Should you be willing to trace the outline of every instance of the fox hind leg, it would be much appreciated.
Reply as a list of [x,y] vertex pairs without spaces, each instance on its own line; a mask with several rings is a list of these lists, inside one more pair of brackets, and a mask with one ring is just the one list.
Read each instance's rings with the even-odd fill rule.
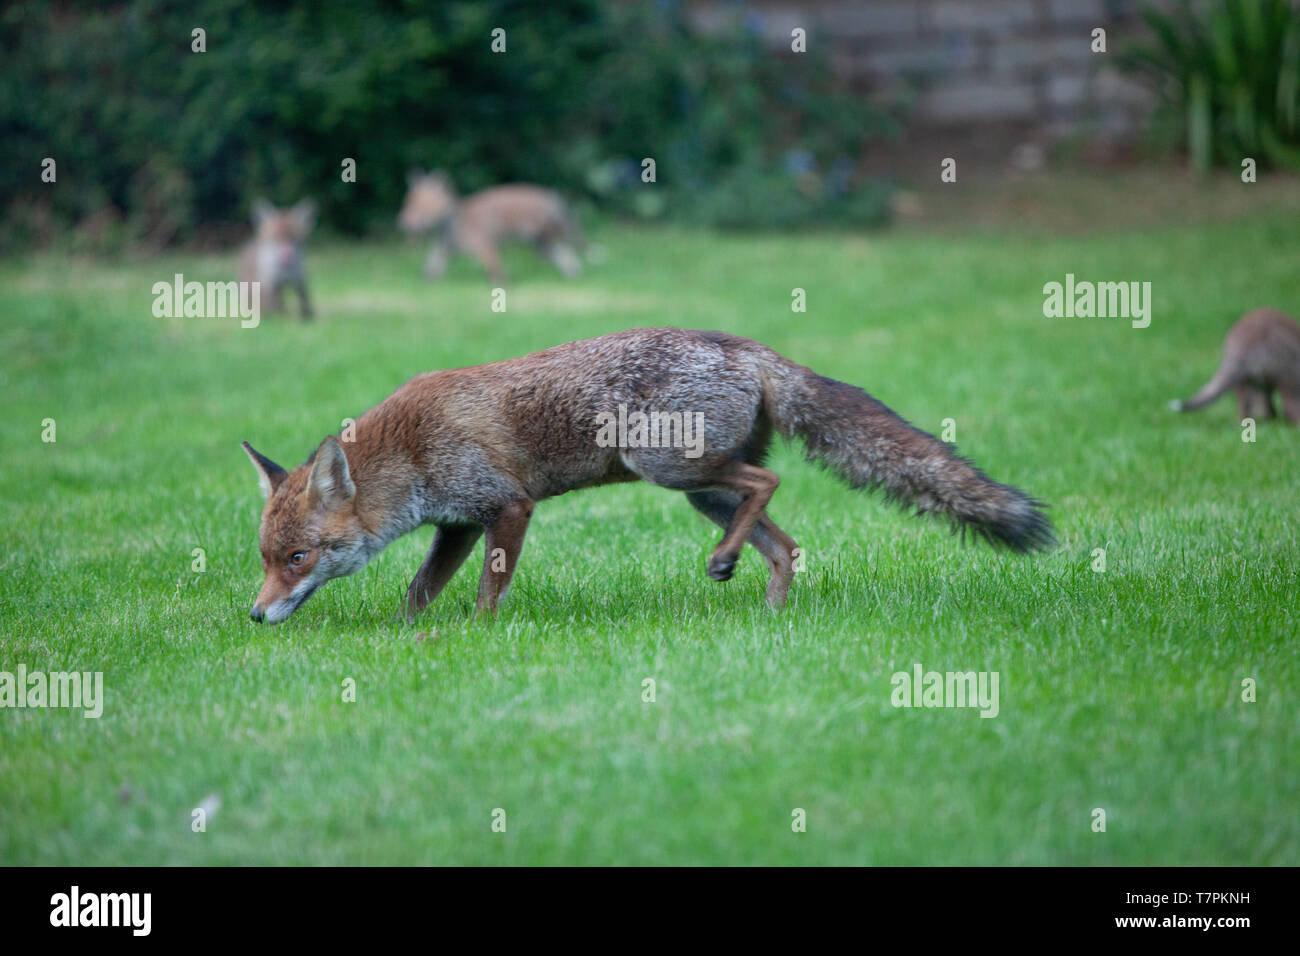
[[477,259],[491,280],[499,285],[503,285],[507,280],[507,275],[502,264],[500,254],[495,245],[487,239],[482,237],[476,237],[462,240],[463,248]]
[[[794,573],[794,562],[798,548],[797,543],[764,514],[759,519],[747,539],[767,560],[771,572],[766,593],[767,602],[774,608],[783,607]],[[730,526],[741,503],[741,497],[734,492],[720,491],[687,492],[688,501],[699,511],[724,529]]]
[[1260,421],[1269,420],[1275,417],[1275,412],[1273,406],[1269,389],[1244,383],[1235,386],[1240,418],[1244,419],[1248,417]]
[[1278,387],[1282,403],[1283,412],[1288,421],[1292,424],[1300,425],[1300,382],[1292,382]]
[[779,485],[779,477],[767,469],[736,461],[715,479],[714,484],[737,494],[740,500],[721,540],[711,555],[707,572],[716,581],[726,581],[732,576],[742,547],[764,514],[764,510]]
[[[743,546],[764,517],[766,507],[780,483],[779,476],[756,463],[763,460],[773,427],[762,412],[759,388],[738,387],[733,382],[729,392],[712,398],[717,408],[726,400],[727,414],[716,420],[716,428],[709,434],[708,448],[731,449],[727,452],[707,450],[702,440],[696,455],[683,454],[679,448],[638,448],[619,455],[626,468],[653,485],[689,493],[718,492],[730,494],[731,509],[725,520],[725,533],[710,557],[706,573],[716,581],[727,581],[733,574]],[[708,510],[700,508],[715,521],[724,522]],[[776,527],[771,523],[764,529],[769,536]],[[709,504],[710,498],[691,500]]]

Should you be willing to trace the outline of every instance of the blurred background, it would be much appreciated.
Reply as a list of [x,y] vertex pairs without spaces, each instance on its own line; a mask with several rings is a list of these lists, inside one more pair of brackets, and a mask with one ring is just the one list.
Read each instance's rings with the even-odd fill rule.
[[[432,2],[67,0],[0,3],[0,448],[0,667],[105,672],[104,720],[26,709],[0,717],[0,864],[346,863],[1295,865],[1300,859],[1296,748],[1300,433],[1272,422],[1245,431],[1232,397],[1189,417],[1168,410],[1213,375],[1229,324],[1259,305],[1300,314],[1300,19],[1289,0],[937,0]],[[739,333],[872,395],[1050,505],[1063,546],[1033,561],[957,545],[940,528],[856,493],[778,444],[773,517],[810,550],[786,616],[763,606],[766,567],[752,555],[725,590],[702,573],[717,531],[675,494],[644,484],[593,489],[539,506],[510,602],[495,623],[475,620],[476,575],[464,569],[415,628],[395,616],[433,532],[405,535],[362,573],[330,585],[281,628],[258,628],[247,613],[263,578],[256,540],[262,497],[240,441],[290,466],[416,373],[486,363],[621,329],[666,324]],[[447,169],[462,193],[521,179],[562,192],[603,254],[573,281],[526,249],[510,250],[509,309],[468,255],[432,285],[420,275],[427,244],[400,241],[395,221],[412,167]],[[223,311],[157,309],[156,283],[232,280],[256,198],[285,206],[310,197],[320,214],[306,259],[317,320],[268,315],[254,330]],[[892,708],[889,675],[912,666],[1005,673],[1000,719]],[[1151,323],[1044,316],[1044,284],[1066,279],[1150,284]],[[205,837],[190,831],[192,809],[221,804]],[[494,807],[510,808],[510,835],[488,830]],[[344,675],[363,689],[356,707],[338,700]],[[655,708],[640,697],[647,674],[663,680]],[[1096,807],[1113,813],[1111,835],[1091,831]],[[791,807],[809,809],[807,833],[790,832]],[[1259,681],[1259,704],[1239,699],[1242,678]],[[41,180],[45,158],[57,160],[57,186]]]
[[[0,18],[6,82],[0,87],[0,236],[8,250],[61,243],[89,253],[227,243],[246,233],[248,206],[259,195],[284,204],[309,195],[320,204],[323,230],[352,236],[391,230],[410,167],[444,167],[463,193],[507,181],[533,181],[558,189],[588,213],[734,229],[865,226],[956,214],[962,203],[927,204],[943,157],[960,157],[959,181],[987,186],[967,204],[996,203],[1000,184],[1069,169],[1119,174],[1147,169],[1238,172],[1243,155],[1265,172],[1300,169],[1300,13],[1290,0],[824,0],[802,4],[711,0],[608,3],[595,0],[354,3],[127,0],[116,4],[8,3]],[[55,157],[62,189],[48,189],[38,174],[44,157]],[[643,188],[640,162],[656,159],[656,189]],[[506,29],[507,53],[491,54],[490,33]],[[355,184],[339,176],[343,158],[357,160]],[[1025,188],[1002,216],[1026,215]],[[795,29],[806,30],[806,53],[792,50]],[[195,29],[203,29],[206,52],[193,52]],[[1096,28],[1105,29],[1105,52],[1094,52]]]

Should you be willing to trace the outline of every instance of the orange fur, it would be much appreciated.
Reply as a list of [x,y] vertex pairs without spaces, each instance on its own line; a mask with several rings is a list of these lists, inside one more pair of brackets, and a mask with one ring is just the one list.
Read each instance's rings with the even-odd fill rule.
[[[356,421],[354,441],[326,438],[308,462],[289,473],[246,446],[267,497],[259,536],[267,577],[252,612],[256,619],[283,620],[328,579],[352,573],[396,538],[426,523],[438,528],[428,556],[407,591],[407,615],[416,616],[448,582],[480,536],[487,536],[478,607],[491,612],[511,581],[535,503],[571,490],[638,479],[686,493],[691,504],[726,530],[709,561],[708,574],[719,582],[731,577],[744,542],[752,543],[769,563],[768,601],[777,607],[785,601],[797,546],[765,513],[780,479],[761,465],[774,432],[804,438],[808,450],[855,486],[883,486],[889,495],[942,515],[994,543],[1025,551],[1051,544],[1051,526],[1032,498],[993,481],[934,437],[916,429],[860,390],[817,375],[754,341],[723,333],[643,328],[559,346],[521,358],[418,376]],[[601,441],[601,419],[629,409],[642,414],[679,413],[701,423],[698,449]]]

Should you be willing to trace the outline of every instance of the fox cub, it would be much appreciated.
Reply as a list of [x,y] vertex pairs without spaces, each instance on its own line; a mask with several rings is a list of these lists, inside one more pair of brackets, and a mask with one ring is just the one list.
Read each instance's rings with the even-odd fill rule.
[[[712,580],[730,579],[746,541],[762,554],[771,570],[765,597],[774,608],[784,604],[799,554],[796,543],[765,512],[780,479],[762,465],[773,434],[802,438],[809,452],[854,487],[882,487],[889,498],[938,514],[994,544],[1021,551],[1050,547],[1054,534],[1040,503],[1017,489],[994,481],[942,441],[912,426],[859,388],[818,375],[753,340],[724,333],[657,328],[632,330],[562,345],[517,359],[419,375],[359,419],[345,441],[327,436],[305,464],[289,472],[244,443],[265,497],[259,539],[265,580],[250,613],[254,620],[275,623],[289,617],[327,580],[356,572],[395,539],[426,523],[437,526],[430,550],[407,590],[406,613],[412,620],[441,592],[482,536],[486,543],[476,606],[491,613],[511,582],[536,502],[576,489],[639,480],[684,493],[692,506],[725,530],[706,567]],[[694,438],[682,435],[688,421]]]
[[399,227],[410,236],[436,230],[437,236],[424,264],[425,276],[435,280],[442,275],[453,252],[467,253],[477,259],[492,281],[501,284],[508,279],[499,254],[500,243],[508,238],[533,242],[541,255],[549,259],[567,278],[581,274],[581,262],[577,250],[584,246],[583,237],[562,199],[556,193],[534,185],[518,184],[493,187],[459,200],[446,173],[414,171],[408,175],[408,191],[398,218]]
[[1225,339],[1221,364],[1211,380],[1189,399],[1173,401],[1170,406],[1176,410],[1189,411],[1199,409],[1213,402],[1229,389],[1235,390],[1240,418],[1250,417],[1260,421],[1275,418],[1272,393],[1275,389],[1280,397],[1283,413],[1292,424],[1300,424],[1300,325],[1278,310],[1265,308],[1252,311],[1244,315],[1231,327]]
[[307,320],[314,314],[307,286],[303,250],[304,242],[314,226],[316,218],[316,207],[311,201],[305,200],[288,209],[278,209],[266,201],[259,200],[252,206],[252,221],[255,231],[254,237],[244,250],[241,259],[241,279],[247,282],[260,281],[262,301],[269,313],[283,312],[283,289],[292,288],[297,295],[302,319]]

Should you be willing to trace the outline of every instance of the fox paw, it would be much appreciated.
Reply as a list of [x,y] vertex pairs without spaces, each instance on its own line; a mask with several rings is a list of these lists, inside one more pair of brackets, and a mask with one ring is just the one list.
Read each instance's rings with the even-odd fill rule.
[[708,576],[716,581],[723,582],[728,580],[733,576],[737,562],[737,557],[715,555],[710,559],[707,570]]

